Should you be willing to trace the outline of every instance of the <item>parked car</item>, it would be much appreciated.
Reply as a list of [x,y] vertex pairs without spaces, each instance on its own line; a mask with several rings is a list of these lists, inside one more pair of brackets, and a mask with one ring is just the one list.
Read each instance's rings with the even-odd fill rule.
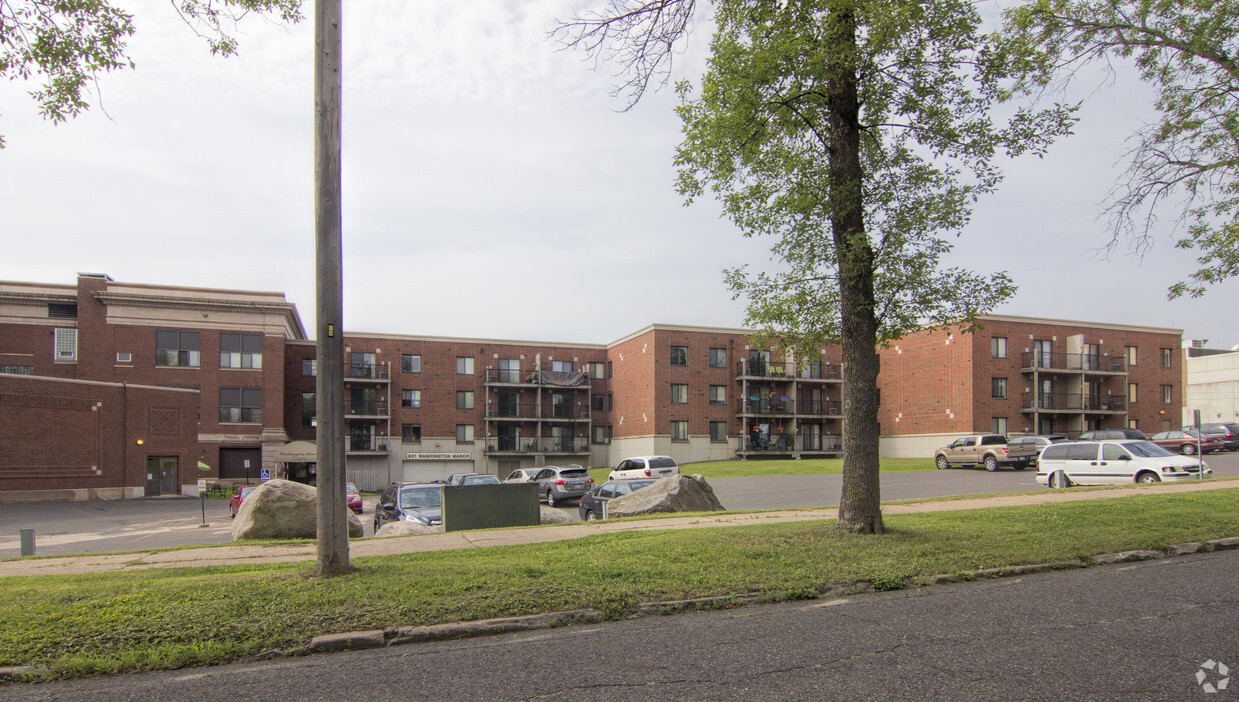
[[[1239,436],[1232,432],[1226,423],[1204,423],[1201,427],[1201,432],[1207,437],[1218,439],[1222,445],[1221,450],[1232,450],[1239,449]],[[1185,430],[1193,427],[1184,427]]]
[[671,458],[667,456],[644,456],[624,459],[609,473],[608,480],[621,480],[651,478],[658,478],[679,474],[678,464]]
[[[1150,441],[1168,450],[1186,455],[1194,455],[1197,450],[1198,437],[1184,431],[1176,430],[1157,433],[1149,437]],[[1215,452],[1221,448],[1221,442],[1211,437],[1201,437],[1199,441],[1201,453]]]
[[1041,453],[1036,479],[1038,483],[1057,488],[1063,488],[1075,485],[1099,485],[1135,482],[1142,483],[1196,479],[1212,473],[1211,469],[1200,459],[1177,455],[1148,441],[1130,440],[1104,440],[1071,442],[1048,445]]
[[503,482],[508,483],[521,483],[534,482],[536,475],[543,469],[539,467],[524,468],[513,471]]
[[449,475],[448,484],[454,486],[472,485],[493,484],[502,484],[497,476],[488,474],[467,473]]
[[582,466],[573,464],[563,468],[554,466],[546,466],[540,472],[536,474],[535,478],[539,486],[539,495],[546,500],[548,506],[554,507],[565,500],[579,498],[594,487],[594,480]]
[[1014,438],[1007,443],[1007,460],[1013,464],[1018,471],[1029,466],[1035,467],[1041,450],[1050,444],[1068,441],[1068,437],[1061,435],[1034,435]]
[[234,489],[230,499],[230,505],[231,517],[235,518],[239,510],[244,499],[250,495],[253,491],[257,489],[257,486],[237,486]]
[[941,471],[956,465],[984,466],[987,471],[996,471],[1000,465],[1011,465],[1019,471],[1025,467],[1025,462],[1013,462],[1008,459],[1007,437],[999,434],[976,435],[959,438],[947,446],[936,449],[934,453],[935,466]]
[[1147,437],[1141,430],[1132,428],[1120,428],[1118,429],[1111,429],[1087,431],[1079,435],[1076,440],[1078,441],[1121,440],[1127,439],[1134,440],[1147,440]]
[[590,521],[605,518],[605,504],[610,500],[630,493],[653,484],[658,479],[652,478],[645,479],[619,480],[612,480],[605,482],[581,496],[579,507],[579,513],[582,521]]
[[350,482],[346,482],[346,496],[348,508],[357,514],[363,513],[363,502],[359,491],[355,485]]
[[436,526],[442,523],[442,483],[392,483],[382,493],[376,506],[374,520],[374,529],[376,533],[383,524],[396,521],[405,521],[426,526]]

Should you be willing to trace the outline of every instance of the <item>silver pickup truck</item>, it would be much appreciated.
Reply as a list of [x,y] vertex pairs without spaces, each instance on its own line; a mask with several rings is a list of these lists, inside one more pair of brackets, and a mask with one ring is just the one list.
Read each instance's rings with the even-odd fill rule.
[[996,471],[1000,465],[1012,465],[1017,470],[1023,470],[1026,465],[1010,461],[1007,456],[1007,438],[1002,435],[975,435],[957,439],[949,445],[935,450],[934,459],[938,469],[946,469],[953,466],[962,465],[972,466],[983,465],[987,471]]

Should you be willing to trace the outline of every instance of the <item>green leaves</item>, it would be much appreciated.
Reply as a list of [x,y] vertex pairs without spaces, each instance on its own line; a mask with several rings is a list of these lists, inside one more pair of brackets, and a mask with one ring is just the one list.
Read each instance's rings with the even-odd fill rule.
[[1136,132],[1124,176],[1111,191],[1104,206],[1112,234],[1111,249],[1122,239],[1131,239],[1138,250],[1147,249],[1160,214],[1168,214],[1182,234],[1175,246],[1198,251],[1200,268],[1169,288],[1170,297],[1199,296],[1211,285],[1239,274],[1239,250],[1234,233],[1239,225],[1239,61],[1239,3],[1232,0],[1038,0],[1007,11],[1003,47],[1023,85],[1054,89],[1064,88],[1082,67],[1094,61],[1108,65],[1115,57],[1130,59],[1140,71],[1141,78],[1155,88],[1160,121]]

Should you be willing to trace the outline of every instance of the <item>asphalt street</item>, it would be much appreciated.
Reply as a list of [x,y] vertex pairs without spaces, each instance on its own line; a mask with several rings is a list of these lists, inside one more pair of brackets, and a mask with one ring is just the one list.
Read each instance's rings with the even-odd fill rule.
[[[231,543],[228,501],[178,497],[164,497],[127,500],[0,504],[0,559],[20,556],[20,529],[34,529],[37,555],[92,553],[189,545]],[[842,483],[840,475],[801,475],[716,478],[709,481],[726,510],[771,509],[837,505]],[[1034,482],[1035,471],[1002,470],[992,473],[970,467],[945,470],[882,474],[881,495],[883,501],[955,495],[1011,492],[1045,489]],[[1239,451],[1207,456],[1216,477],[1239,476]],[[367,497],[360,518],[366,535],[371,536],[375,497]],[[578,513],[574,502],[561,509],[575,519]]]
[[1225,700],[1239,697],[1239,641],[1238,551],[1228,551],[884,593],[629,620],[497,636],[148,674],[0,687],[0,697],[13,702],[32,700],[405,700],[846,700],[1009,699],[1032,700]]

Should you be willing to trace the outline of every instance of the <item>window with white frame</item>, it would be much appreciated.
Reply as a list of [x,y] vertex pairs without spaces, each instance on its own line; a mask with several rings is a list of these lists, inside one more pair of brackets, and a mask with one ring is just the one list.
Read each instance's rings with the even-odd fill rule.
[[572,372],[574,369],[574,361],[553,360],[551,363],[551,370],[554,372]]
[[671,441],[688,441],[688,422],[685,420],[673,420],[670,424]]
[[316,376],[316,359],[302,359],[302,376]]
[[467,410],[474,409],[474,391],[456,391],[456,408],[459,410]]
[[401,406],[405,408],[421,408],[421,393],[420,389],[403,389],[401,392]]
[[991,337],[991,358],[1007,358],[1007,338],[1003,337]]
[[1138,402],[1138,383],[1129,383],[1127,386],[1127,402],[1130,404]]
[[1007,378],[992,378],[992,390],[991,394],[993,398],[1007,398]]
[[1161,402],[1164,404],[1168,404],[1172,403],[1173,391],[1173,385],[1163,384],[1161,387]]
[[407,373],[421,373],[421,355],[406,354],[402,354],[402,372]]
[[601,362],[590,362],[588,365],[589,376],[593,379],[606,379],[606,365]]
[[219,338],[220,348],[220,368],[231,369],[262,369],[262,336],[253,334],[221,333]]
[[1162,368],[1171,368],[1172,364],[1173,354],[1172,349],[1168,348],[1162,348],[1160,351],[1160,364]]
[[1008,426],[1007,419],[1006,417],[993,417],[991,425],[991,433],[995,434],[1006,435]]
[[462,375],[474,375],[474,359],[471,357],[456,357],[456,373]]
[[1126,362],[1128,366],[1133,366],[1137,365],[1137,346],[1125,346],[1125,352]]
[[171,330],[156,330],[156,365],[161,366],[192,367],[200,367],[200,334],[196,332]]
[[688,388],[687,384],[680,384],[672,383],[670,386],[670,402],[673,404],[686,404],[688,401]]
[[709,385],[709,403],[719,405],[726,404],[726,386],[722,385]]
[[456,439],[457,443],[474,443],[474,425],[461,424],[456,426]]

